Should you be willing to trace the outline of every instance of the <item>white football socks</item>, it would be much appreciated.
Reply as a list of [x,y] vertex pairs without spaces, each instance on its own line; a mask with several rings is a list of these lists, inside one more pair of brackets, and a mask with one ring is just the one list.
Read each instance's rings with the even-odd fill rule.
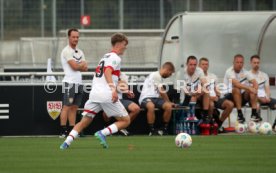
[[102,130],[101,131],[102,134],[106,136],[107,136],[114,133],[118,132],[118,129],[116,125],[115,124],[111,124],[111,125],[107,127]]
[[76,137],[77,139],[78,133],[78,132],[74,130],[73,129],[67,137],[65,141],[69,146]]

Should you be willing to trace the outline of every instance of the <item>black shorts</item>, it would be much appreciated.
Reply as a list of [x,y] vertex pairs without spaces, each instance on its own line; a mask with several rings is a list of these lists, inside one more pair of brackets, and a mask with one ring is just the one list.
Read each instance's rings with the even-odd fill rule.
[[216,100],[214,103],[215,108],[220,109],[224,110],[223,109],[222,106],[223,102],[227,100],[225,97],[223,98],[219,98],[217,102]]
[[120,99],[120,101],[123,105],[127,111],[129,111],[128,106],[133,103],[135,103],[133,101],[125,99]]
[[[244,106],[250,101],[245,98],[245,92],[243,92],[241,97],[242,99],[242,106]],[[232,93],[227,93],[229,94],[225,94],[224,98],[229,100],[233,102],[234,103],[235,103],[233,97]]]
[[275,110],[276,108],[276,99],[272,98],[269,99],[271,99],[270,103],[264,104],[260,104],[264,106],[269,106],[270,109]]
[[146,104],[149,102],[152,102],[155,106],[156,108],[163,109],[162,107],[165,102],[162,98],[146,98],[142,100],[141,104],[141,108],[146,108]]
[[[188,106],[192,97],[189,95],[185,95],[185,98],[182,104],[182,106]],[[202,107],[203,103],[202,105],[202,97],[198,98],[200,99],[197,99],[196,104],[198,107]]]
[[80,106],[82,102],[83,92],[83,85],[79,84],[69,83],[65,82],[62,87],[63,97],[63,105],[69,106],[74,105]]
[[182,106],[188,106],[191,99],[191,96],[187,95],[185,95],[184,102],[183,100]]

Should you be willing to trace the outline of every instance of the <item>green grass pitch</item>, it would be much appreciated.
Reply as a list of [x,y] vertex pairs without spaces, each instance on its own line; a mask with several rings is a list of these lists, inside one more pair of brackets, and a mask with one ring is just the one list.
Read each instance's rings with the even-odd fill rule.
[[0,138],[0,173],[68,173],[72,172],[81,173],[87,173],[91,172],[96,173],[176,173],[182,173],[186,172],[191,173],[246,173],[275,172],[276,152],[276,136],[246,135],[221,135],[217,136],[192,136],[193,140],[192,146],[187,149],[181,149],[176,147],[174,143],[174,136],[155,137],[141,136],[132,136],[128,137],[114,136],[107,138],[109,145],[109,149],[103,149],[94,137],[86,137],[77,139],[68,150],[60,151],[59,146],[64,140],[56,137],[21,137],[17,138],[4,137]]

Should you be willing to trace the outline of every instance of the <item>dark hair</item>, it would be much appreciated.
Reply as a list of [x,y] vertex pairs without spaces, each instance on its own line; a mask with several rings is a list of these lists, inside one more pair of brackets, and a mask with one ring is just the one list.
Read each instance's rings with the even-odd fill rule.
[[117,42],[127,41],[126,42],[126,44],[128,44],[128,40],[126,36],[124,34],[120,33],[117,33],[113,34],[111,38],[111,43],[113,47]]
[[208,58],[204,57],[202,57],[201,59],[200,57],[199,64],[201,61],[205,61],[209,62]]
[[166,68],[167,67],[171,69],[173,73],[174,71],[175,73],[175,68],[172,62],[165,62],[162,66],[162,68]]
[[74,31],[76,32],[79,32],[78,29],[74,28],[70,28],[72,29],[69,29],[67,33],[68,37],[72,34],[70,33]]
[[250,61],[251,61],[255,58],[260,60],[260,56],[258,55],[253,55],[252,57],[251,55]]
[[234,60],[235,59],[239,57],[243,58],[245,57],[241,54],[237,54],[234,56]]
[[197,62],[197,58],[194,56],[192,55],[188,57],[186,61],[186,64],[188,64],[189,60],[196,60]]

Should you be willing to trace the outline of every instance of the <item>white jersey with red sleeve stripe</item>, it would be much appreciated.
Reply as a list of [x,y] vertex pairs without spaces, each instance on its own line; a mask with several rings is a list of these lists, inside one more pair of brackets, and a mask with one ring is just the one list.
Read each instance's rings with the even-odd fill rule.
[[100,61],[96,69],[95,75],[92,82],[92,89],[89,96],[89,99],[99,103],[108,102],[112,102],[112,91],[107,82],[104,75],[104,71],[108,68],[112,69],[112,77],[113,83],[116,87],[117,86],[120,73],[121,59],[116,53],[112,52],[104,55]]

